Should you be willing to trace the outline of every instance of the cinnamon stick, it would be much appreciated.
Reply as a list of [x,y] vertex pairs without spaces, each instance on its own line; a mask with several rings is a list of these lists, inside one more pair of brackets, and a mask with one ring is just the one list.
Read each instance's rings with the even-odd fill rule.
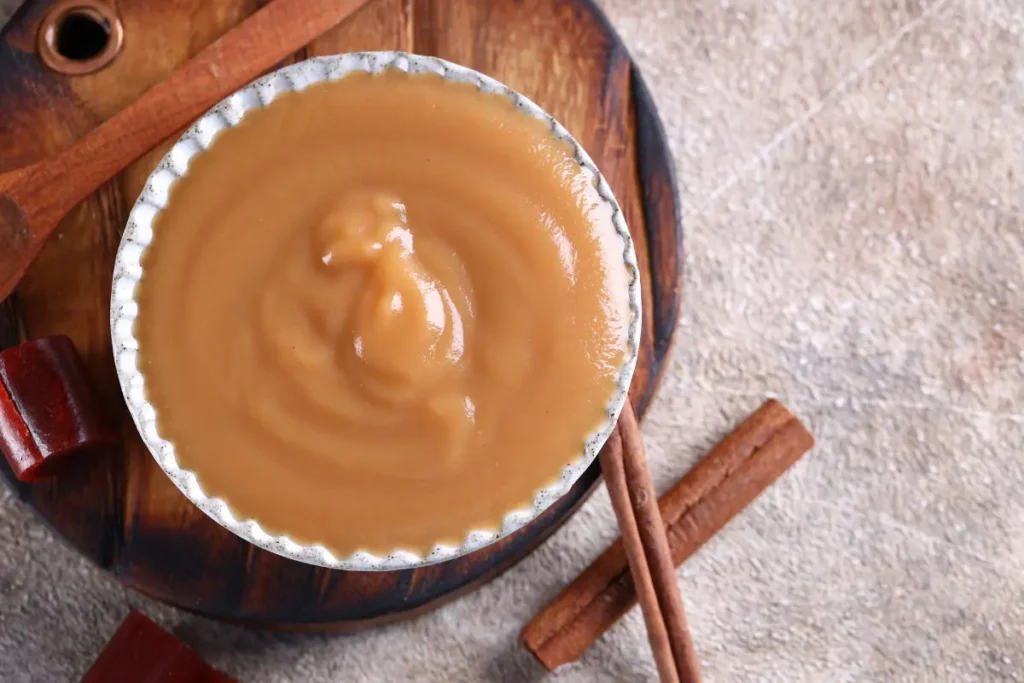
[[699,666],[686,618],[665,525],[658,506],[656,493],[647,465],[640,428],[632,406],[627,402],[618,422],[622,443],[626,480],[631,485],[630,494],[648,565],[671,646],[674,663],[680,679],[684,683],[700,683]]
[[662,683],[679,683],[680,679],[674,657],[668,629],[663,617],[658,597],[648,565],[638,521],[633,514],[633,504],[630,498],[630,486],[626,477],[623,453],[624,449],[621,428],[617,426],[599,455],[606,484],[622,535],[621,542],[638,599],[640,603],[645,626],[659,678]]
[[61,219],[80,202],[139,157],[242,86],[297,51],[363,6],[369,0],[276,0],[260,3],[262,7],[205,48],[133,102],[63,151],[32,165],[0,173],[0,301],[11,293]]
[[[678,566],[695,552],[813,446],[813,436],[779,401],[769,400],[724,439],[658,501],[674,564]],[[637,598],[622,541],[616,541],[554,600],[526,625],[521,634],[521,641],[549,671],[577,659],[594,641],[635,605]]]

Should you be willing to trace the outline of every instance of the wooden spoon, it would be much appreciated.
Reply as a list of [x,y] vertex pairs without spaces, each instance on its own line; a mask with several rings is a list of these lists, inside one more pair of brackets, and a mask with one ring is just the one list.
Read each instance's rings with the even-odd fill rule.
[[298,50],[365,4],[369,0],[273,0],[206,48],[130,105],[62,152],[31,165],[0,174],[0,301],[10,295],[56,225],[72,208],[146,152],[207,111],[212,106]]

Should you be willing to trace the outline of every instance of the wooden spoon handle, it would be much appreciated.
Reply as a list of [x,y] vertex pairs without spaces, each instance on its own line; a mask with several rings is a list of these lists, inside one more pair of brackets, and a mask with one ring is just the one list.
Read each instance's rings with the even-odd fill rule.
[[0,176],[0,195],[19,207],[32,240],[24,239],[25,225],[18,227],[13,208],[7,206],[8,220],[0,215],[0,232],[19,232],[20,238],[0,236],[0,246],[8,243],[22,250],[14,257],[0,258],[0,300],[8,295],[38,252],[43,242],[69,210],[147,151],[211,108],[214,104],[298,50],[365,4],[368,0],[273,0],[199,53],[125,109],[104,122],[66,150],[35,165]]

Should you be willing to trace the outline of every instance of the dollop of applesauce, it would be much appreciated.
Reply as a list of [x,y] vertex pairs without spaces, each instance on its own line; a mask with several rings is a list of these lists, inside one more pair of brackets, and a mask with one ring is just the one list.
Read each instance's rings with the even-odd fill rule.
[[338,556],[403,548],[425,554],[437,543],[459,544],[471,529],[499,529],[507,512],[529,506],[536,491],[554,482],[604,418],[625,358],[630,314],[623,239],[614,232],[610,206],[598,196],[593,179],[543,122],[519,112],[506,98],[432,76],[394,72],[374,76],[358,74],[281,96],[216,137],[172,189],[168,205],[157,217],[138,292],[140,359],[161,435],[174,444],[180,465],[195,472],[205,493],[224,498],[238,517],[257,519],[267,531],[329,548]]

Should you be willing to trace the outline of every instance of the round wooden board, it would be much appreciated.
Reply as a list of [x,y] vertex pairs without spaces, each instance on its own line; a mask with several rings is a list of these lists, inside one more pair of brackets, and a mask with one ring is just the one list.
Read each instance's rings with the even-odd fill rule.
[[[16,481],[1,459],[0,473],[21,498],[77,550],[128,585],[159,600],[215,618],[263,627],[356,629],[422,613],[489,580],[516,563],[558,528],[593,489],[601,473],[596,462],[568,493],[535,522],[495,544],[461,559],[415,570],[375,573],[332,571],[291,561],[247,544],[209,519],[179,493],[145,450],[123,405],[112,364],[108,317],[112,263],[129,208],[169,142],[145,156],[72,212],[53,236],[13,297],[0,305],[0,348],[43,335],[68,334],[84,354],[101,394],[121,420],[124,448],[76,464],[54,479],[30,486]],[[527,95],[561,121],[582,142],[610,182],[632,230],[643,275],[644,320],[641,352],[631,394],[640,412],[646,408],[663,371],[679,311],[682,258],[680,215],[671,159],[652,100],[621,41],[590,0],[375,0],[294,57],[366,50],[398,49],[437,56],[481,70]],[[63,77],[50,72],[35,55],[35,32],[50,2],[39,0],[24,6],[0,38],[0,171],[27,164],[63,147],[138,97],[141,92],[264,3],[252,0],[117,0],[125,31],[123,53],[108,68],[87,76]]]

